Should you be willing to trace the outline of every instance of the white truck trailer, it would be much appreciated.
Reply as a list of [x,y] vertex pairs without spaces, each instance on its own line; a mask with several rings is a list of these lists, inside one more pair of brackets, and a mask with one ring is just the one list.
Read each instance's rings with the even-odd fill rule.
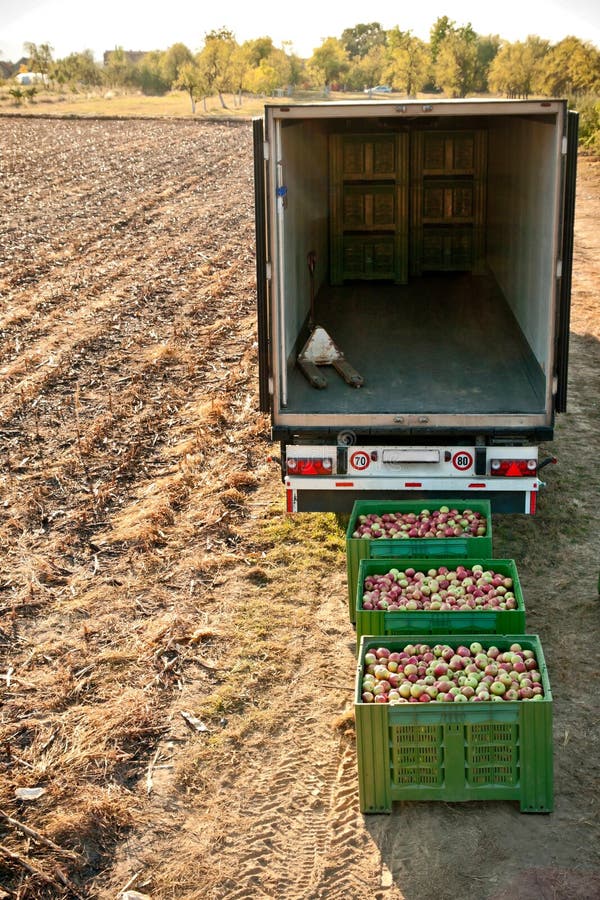
[[356,499],[488,497],[494,511],[534,513],[543,465],[537,445],[552,440],[556,414],[566,409],[569,319],[578,119],[563,100],[368,100],[290,105],[272,103],[254,125],[260,407],[271,414],[273,440],[281,443],[281,467],[289,511],[349,511]]

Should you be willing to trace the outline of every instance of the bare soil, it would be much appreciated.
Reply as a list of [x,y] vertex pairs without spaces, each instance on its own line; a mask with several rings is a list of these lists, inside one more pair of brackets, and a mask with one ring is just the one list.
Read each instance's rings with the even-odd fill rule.
[[495,553],[516,559],[526,599],[529,631],[541,634],[554,696],[555,810],[551,815],[522,815],[515,803],[401,803],[391,815],[364,817],[359,811],[352,705],[355,635],[347,614],[343,526],[333,515],[286,517],[266,418],[257,413],[255,295],[251,127],[247,122],[121,121],[2,118],[0,125],[0,682],[0,898],[115,898],[130,890],[158,898],[420,900],[438,895],[495,900],[589,900],[600,895],[599,647],[600,639],[598,512],[600,500],[600,162],[582,157],[579,168],[571,348],[569,412],[561,417],[548,453],[557,454],[535,517],[494,517]]

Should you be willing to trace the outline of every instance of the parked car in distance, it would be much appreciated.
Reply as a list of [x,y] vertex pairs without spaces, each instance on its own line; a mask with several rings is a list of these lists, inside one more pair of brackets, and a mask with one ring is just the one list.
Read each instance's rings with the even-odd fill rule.
[[385,85],[380,85],[370,88],[365,88],[363,92],[367,94],[376,93],[391,93],[393,89],[389,86]]

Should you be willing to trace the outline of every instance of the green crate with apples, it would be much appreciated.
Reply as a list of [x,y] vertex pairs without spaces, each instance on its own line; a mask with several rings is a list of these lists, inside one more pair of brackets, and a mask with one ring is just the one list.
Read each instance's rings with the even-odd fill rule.
[[439,632],[456,634],[474,632],[491,634],[523,633],[526,628],[524,599],[515,561],[511,559],[458,559],[451,557],[405,559],[362,559],[359,564],[355,601],[355,613],[357,645],[364,634],[386,635]]
[[[521,812],[551,813],[553,806],[552,696],[542,647],[538,636],[473,634],[457,636],[453,634],[423,634],[397,637],[365,635],[361,641],[356,672],[355,711],[360,808],[362,813],[390,813],[395,801],[518,801]],[[481,675],[474,689],[457,674],[472,664],[492,674]],[[401,681],[393,678],[401,671]],[[454,664],[454,670],[443,669]]]
[[355,622],[355,598],[359,564],[361,559],[382,558],[395,559],[425,557],[491,558],[492,554],[492,520],[489,500],[423,499],[396,501],[355,501],[346,533],[347,578],[350,621]]

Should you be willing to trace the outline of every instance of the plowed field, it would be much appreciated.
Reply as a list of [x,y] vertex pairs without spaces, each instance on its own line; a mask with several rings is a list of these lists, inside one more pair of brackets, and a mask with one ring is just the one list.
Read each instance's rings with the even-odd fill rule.
[[548,816],[522,815],[514,803],[399,803],[390,816],[363,817],[359,811],[352,704],[355,636],[347,614],[343,528],[332,515],[286,517],[266,419],[257,412],[252,142],[249,123],[2,118],[0,122],[0,684],[0,898],[116,898],[127,890],[158,898],[310,900],[425,900],[434,897],[588,900],[600,896],[600,735],[598,653],[600,634],[598,512],[600,508],[600,163],[579,161],[569,406],[547,451],[560,461],[544,470],[547,483],[536,518],[494,517],[495,554],[517,560],[530,626],[542,639],[554,695],[555,811]]

